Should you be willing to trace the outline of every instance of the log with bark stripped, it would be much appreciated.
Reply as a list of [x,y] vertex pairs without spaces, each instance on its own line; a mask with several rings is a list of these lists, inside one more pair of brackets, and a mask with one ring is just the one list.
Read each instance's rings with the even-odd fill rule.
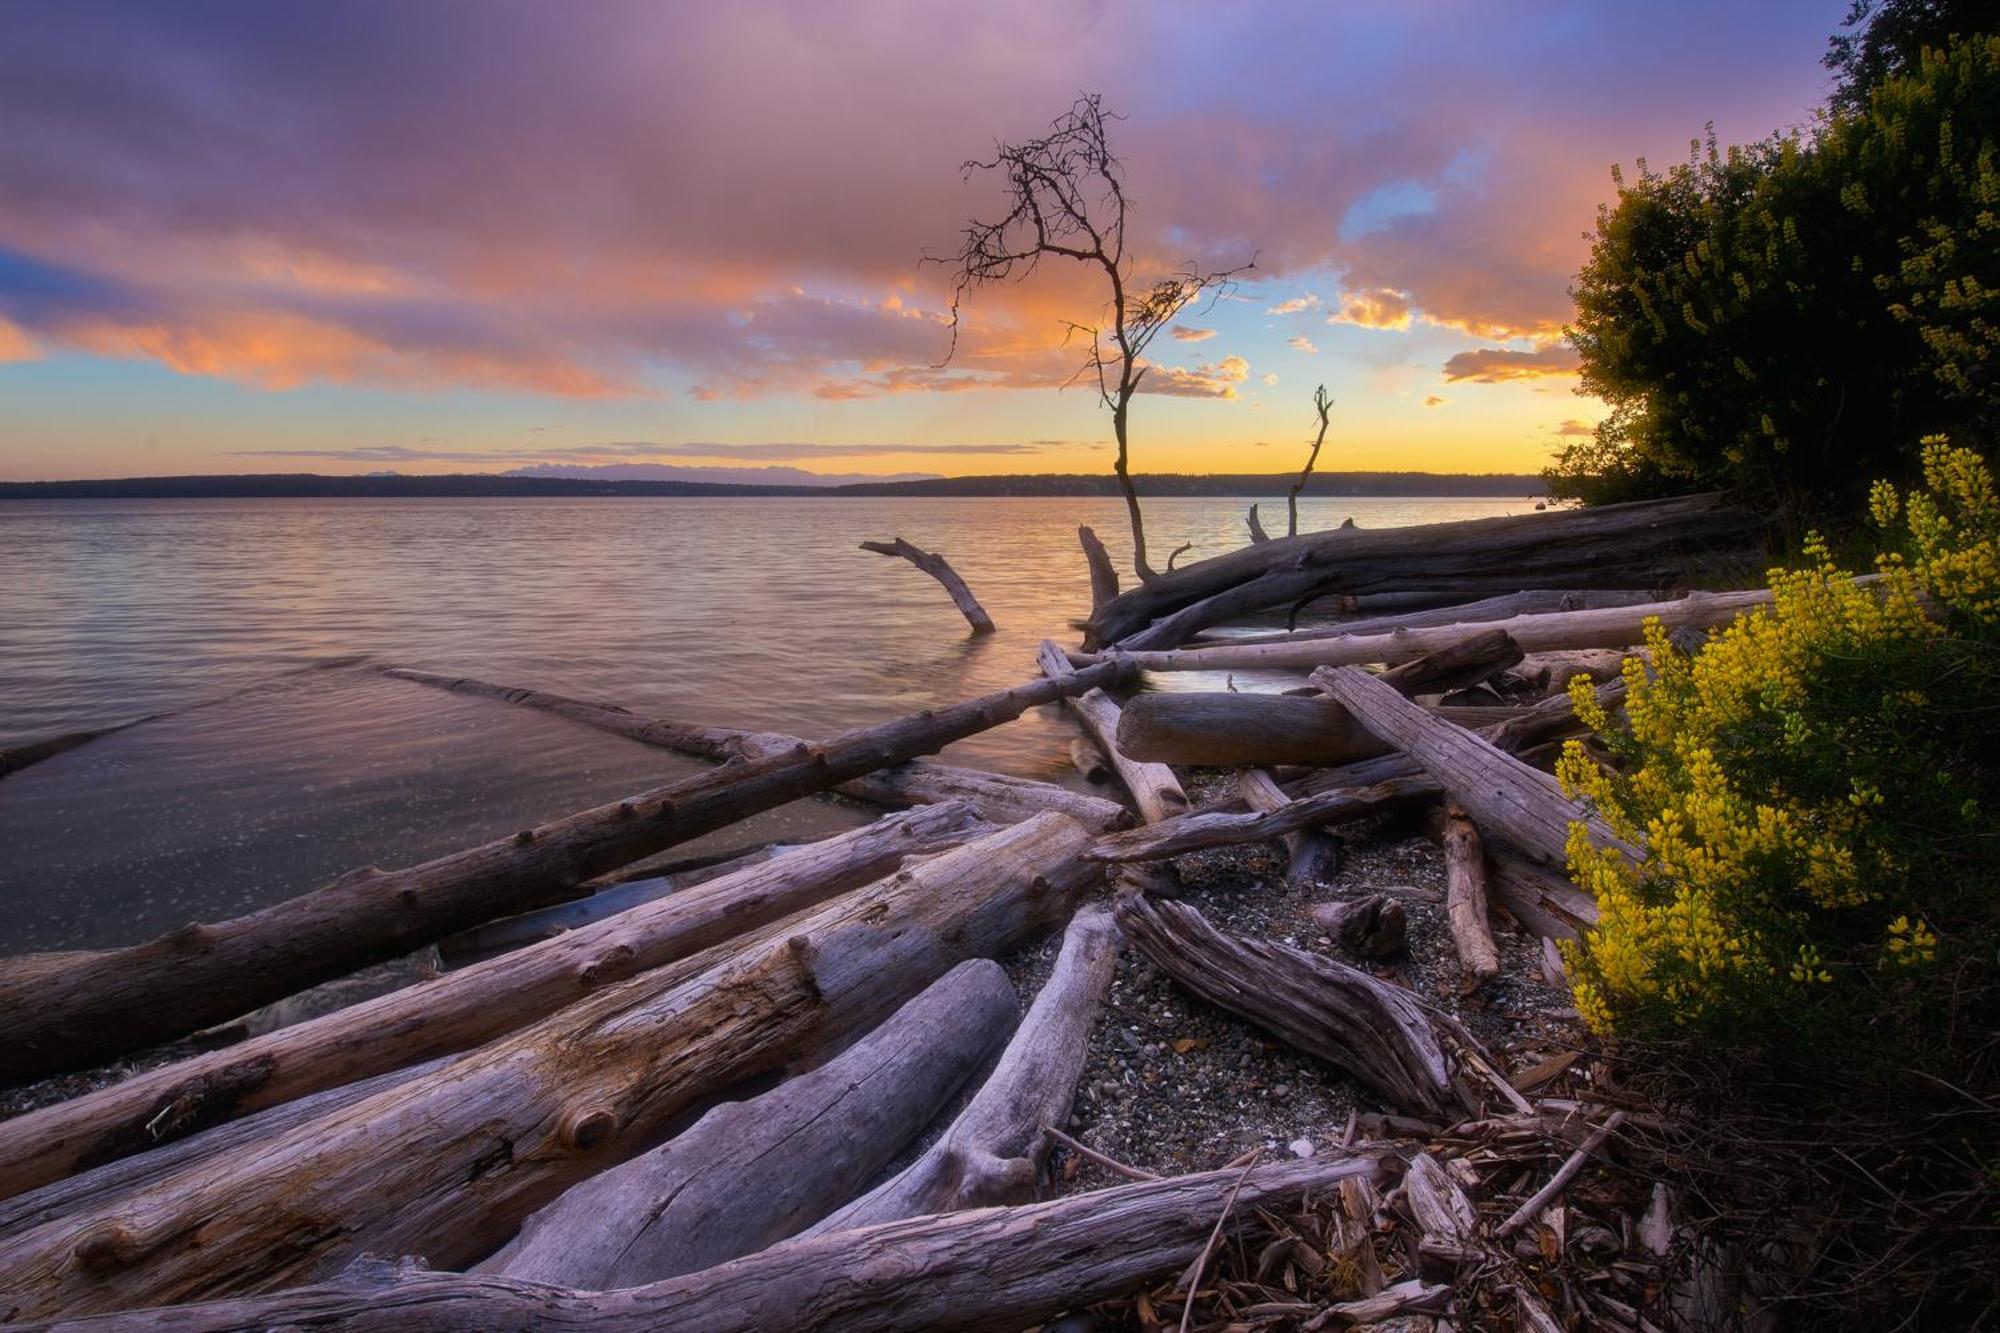
[[1273,839],[1296,831],[1364,819],[1434,798],[1439,788],[1421,778],[1391,779],[1365,788],[1337,789],[1295,799],[1268,813],[1192,812],[1159,822],[1101,836],[1087,853],[1094,860],[1118,862],[1156,860],[1210,847],[1236,845]]
[[1441,835],[1447,882],[1447,911],[1450,929],[1468,986],[1475,988],[1497,975],[1500,967],[1497,947],[1489,923],[1484,850],[1476,827],[1456,804],[1447,807]]
[[1475,684],[1521,661],[1525,655],[1517,642],[1501,628],[1480,633],[1474,633],[1447,646],[1384,671],[1381,680],[1404,695],[1436,693]]
[[1384,753],[1386,747],[1336,703],[1326,698],[1244,693],[1164,691],[1136,694],[1121,707],[1116,736],[1117,749],[1134,759],[1189,766],[1238,767],[1269,764],[1322,766],[1346,763]]
[[982,828],[963,806],[939,805],[898,814],[598,923],[375,999],[229,1047],[142,1072],[93,1092],[0,1123],[0,1197],[16,1194],[96,1164],[137,1153],[262,1108],[489,1041],[628,977],[681,960],[891,873],[906,856],[955,847]]
[[[1381,634],[1400,629],[1506,620],[1519,615],[1627,606],[1666,600],[1662,592],[1650,590],[1573,590],[1530,590],[1474,600],[1426,599],[1426,609],[1367,614],[1331,624],[1282,632],[1247,634],[1227,629],[1205,631],[1196,637],[1196,644],[1225,643],[1237,646],[1274,643],[1295,643],[1359,635]],[[1351,610],[1344,602],[1335,608],[1316,601],[1314,609]],[[1382,602],[1387,598],[1372,598],[1367,602]]]
[[[1118,804],[1053,784],[918,759],[889,766],[833,787],[841,794],[889,806],[904,806],[950,800],[970,801],[982,817],[995,822],[1016,822],[1053,809],[1094,827],[1116,827],[1130,818]],[[724,761],[764,758],[808,743],[789,734],[685,723],[643,716],[618,705],[588,702],[548,692],[390,666],[382,674],[401,680],[551,713],[574,722],[676,752]]]
[[[1134,759],[1118,749],[1117,738],[1121,708],[1102,688],[1068,692],[1065,702],[1098,745],[1134,799],[1144,822],[1155,822],[1186,811],[1191,804],[1172,771],[1167,765]],[[1067,680],[1074,669],[1061,649],[1050,640],[1041,642],[1037,658],[1046,679]]]
[[65,1333],[252,1333],[279,1328],[313,1328],[329,1333],[461,1333],[467,1329],[541,1329],[588,1333],[762,1333],[777,1329],[811,1329],[819,1333],[912,1333],[1019,1328],[1138,1289],[1184,1268],[1204,1247],[1226,1200],[1235,1199],[1230,1236],[1255,1237],[1263,1214],[1281,1215],[1349,1180],[1379,1181],[1386,1175],[1380,1153],[1358,1152],[1125,1185],[1030,1205],[925,1216],[787,1242],[713,1268],[633,1289],[598,1294],[480,1275],[410,1271],[384,1261],[362,1263],[331,1283],[264,1296],[112,1315],[63,1324]]
[[1126,891],[1117,898],[1116,917],[1127,938],[1159,968],[1202,999],[1265,1027],[1296,1047],[1340,1066],[1411,1115],[1454,1118],[1471,1108],[1461,1100],[1446,1051],[1426,1010],[1409,992],[1337,961],[1276,943],[1219,932],[1194,908],[1175,902],[1156,903]]
[[865,541],[860,543],[860,549],[906,560],[942,585],[968,623],[974,636],[995,633],[995,625],[963,579],[951,566],[942,554],[927,551],[898,536],[890,542]]
[[[1320,828],[1303,828],[1283,834],[1287,853],[1287,882],[1297,888],[1331,881],[1340,865],[1340,842]],[[1251,811],[1261,814],[1275,814],[1294,801],[1265,769],[1248,768],[1238,775],[1237,792]]]
[[513,1241],[474,1270],[518,1279],[599,1290],[637,1286],[705,1268],[767,1247],[823,1217],[862,1189],[918,1134],[952,1095],[1002,1047],[1018,1015],[1013,990],[999,964],[983,958],[962,963],[837,1057],[760,1095],[720,1106],[660,1147],[582,1182],[529,1218]]
[[1029,708],[1115,682],[1130,672],[1122,663],[1028,684],[842,735],[832,740],[698,774],[480,846],[397,871],[358,870],[305,894],[223,923],[190,925],[138,946],[62,955],[59,968],[32,956],[0,961],[0,1079],[21,1079],[92,1064],[223,1021],[299,989],[402,954],[486,920],[575,896],[578,886],[611,869],[747,817],[1010,721]]
[[1389,529],[1314,533],[1250,546],[1155,579],[1109,602],[1091,621],[1088,641],[1094,646],[1117,644],[1133,649],[1171,648],[1202,629],[1262,608],[1289,605],[1325,591],[1373,592],[1448,586],[1478,595],[1516,592],[1523,586],[1601,588],[1681,586],[1693,581],[1691,574],[1725,564],[1760,566],[1766,519],[1711,495],[1576,510]]
[[941,1137],[918,1160],[874,1190],[816,1223],[805,1234],[816,1235],[929,1213],[1026,1202],[1039,1192],[1051,1145],[1047,1131],[1067,1124],[1076,1087],[1088,1055],[1088,1041],[1115,971],[1120,935],[1108,912],[1093,907],[1078,913],[1069,926],[1055,967],[991,1075]]
[[1084,552],[1089,571],[1093,613],[1119,596],[1120,582],[1119,577],[1106,549],[1092,528],[1086,525],[1078,528],[1079,542]]
[[479,1258],[509,1238],[524,1217],[569,1187],[651,1145],[694,1100],[778,1066],[806,1049],[872,1023],[962,959],[1004,951],[1066,916],[1092,877],[1077,856],[1092,836],[1072,820],[1050,813],[916,865],[823,908],[779,940],[735,956],[676,986],[642,974],[422,1076],[256,1145],[193,1165],[109,1210],[86,1209],[12,1237],[0,1255],[0,1308],[32,1319],[268,1290],[326,1276],[362,1253],[423,1254],[435,1265],[455,1267]]

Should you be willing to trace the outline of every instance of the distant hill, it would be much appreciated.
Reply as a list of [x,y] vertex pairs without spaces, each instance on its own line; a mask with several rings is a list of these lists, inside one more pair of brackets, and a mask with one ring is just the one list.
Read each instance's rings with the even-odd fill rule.
[[[780,485],[481,474],[324,476],[316,474],[246,474],[33,482],[0,482],[0,499],[115,498],[341,498],[665,496],[764,497],[1096,497],[1118,495],[1115,477],[1091,474],[1046,474],[919,479],[834,485]],[[1541,494],[1541,478],[1528,474],[1445,474],[1414,472],[1333,472],[1312,477],[1307,496],[1437,496],[1525,498]],[[1278,497],[1285,494],[1297,474],[1153,474],[1135,478],[1142,497]]]

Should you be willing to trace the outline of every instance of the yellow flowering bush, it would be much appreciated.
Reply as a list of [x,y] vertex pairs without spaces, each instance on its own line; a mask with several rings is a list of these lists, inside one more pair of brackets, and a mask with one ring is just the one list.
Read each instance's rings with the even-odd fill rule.
[[1596,1031],[1734,1030],[1764,1045],[1789,1033],[1816,1041],[1815,1018],[1882,1026],[1885,1014],[1955,1001],[1957,966],[1993,964],[2000,869],[1990,817],[2000,740],[2000,512],[1992,474],[1979,454],[1932,438],[1922,448],[1924,486],[1905,493],[1878,483],[1870,499],[1886,544],[1871,578],[1855,579],[1815,537],[1797,568],[1771,571],[1772,605],[1743,615],[1691,656],[1678,652],[1658,622],[1646,626],[1646,655],[1625,661],[1626,711],[1621,725],[1597,710],[1586,679],[1572,691],[1580,714],[1605,742],[1610,764],[1571,741],[1557,767],[1566,791],[1590,803],[1644,859],[1594,845],[1580,822],[1570,830],[1571,873],[1600,906],[1598,926],[1567,949],[1578,1009]]

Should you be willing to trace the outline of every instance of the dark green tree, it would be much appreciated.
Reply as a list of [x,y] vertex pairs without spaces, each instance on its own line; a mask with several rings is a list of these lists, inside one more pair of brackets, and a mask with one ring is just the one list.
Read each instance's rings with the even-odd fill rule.
[[2000,7],[1991,0],[1853,0],[1840,32],[1830,37],[1823,63],[1839,80],[1830,100],[1834,109],[1851,113],[1865,110],[1872,91],[1886,81],[1914,72],[1924,49],[1944,50],[1951,38],[2000,33]]

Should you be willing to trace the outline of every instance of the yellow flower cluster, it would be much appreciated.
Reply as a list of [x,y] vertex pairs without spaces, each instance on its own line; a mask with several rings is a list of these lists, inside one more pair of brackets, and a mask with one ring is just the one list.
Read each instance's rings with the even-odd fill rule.
[[[1578,1009],[1595,1030],[1608,1031],[1623,1012],[1642,1007],[1689,1022],[1729,999],[1746,980],[1825,986],[1854,958],[1824,959],[1817,944],[1791,945],[1820,913],[1866,910],[1902,872],[1887,840],[1869,836],[1885,797],[1876,784],[1856,776],[1836,798],[1808,799],[1768,785],[1755,791],[1731,765],[1750,746],[1763,772],[1783,772],[1791,758],[1826,752],[1841,717],[1814,696],[1827,668],[1862,649],[1895,652],[1947,636],[1946,612],[1987,620],[2000,618],[2000,505],[1990,472],[1977,454],[1930,439],[1922,452],[1926,488],[1905,495],[1883,483],[1873,489],[1870,507],[1882,525],[1903,524],[1911,555],[1881,557],[1874,577],[1857,580],[1839,568],[1821,541],[1809,540],[1801,568],[1771,571],[1772,604],[1741,616],[1691,658],[1674,649],[1657,620],[1645,625],[1646,654],[1625,660],[1626,725],[1615,733],[1583,677],[1570,688],[1579,717],[1633,762],[1610,772],[1573,740],[1556,765],[1564,791],[1594,808],[1623,839],[1647,849],[1643,862],[1593,843],[1581,822],[1572,825],[1568,846],[1571,874],[1600,905],[1596,929],[1567,948]],[[1935,959],[1938,938],[1922,919],[1903,914],[1887,924],[1879,957],[1905,967]],[[1922,690],[1897,689],[1883,699],[1908,711],[1929,706]]]

